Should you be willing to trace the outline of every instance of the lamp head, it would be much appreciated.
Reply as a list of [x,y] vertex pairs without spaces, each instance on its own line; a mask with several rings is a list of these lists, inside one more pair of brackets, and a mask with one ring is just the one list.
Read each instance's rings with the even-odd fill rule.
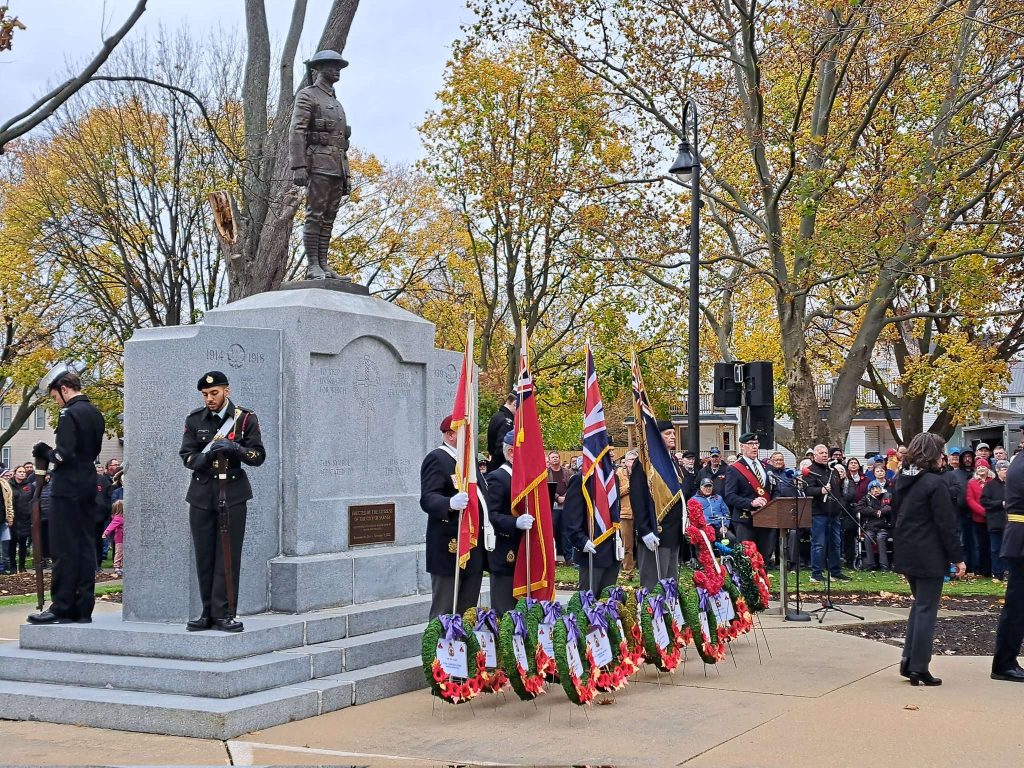
[[694,168],[698,165],[698,160],[692,151],[688,140],[684,139],[680,143],[677,157],[668,171],[672,174],[678,176],[684,180],[689,180],[692,176]]

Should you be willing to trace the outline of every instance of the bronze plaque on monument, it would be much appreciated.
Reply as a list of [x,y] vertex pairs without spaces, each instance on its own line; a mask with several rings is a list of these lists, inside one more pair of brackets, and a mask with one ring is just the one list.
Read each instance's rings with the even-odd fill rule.
[[355,546],[386,543],[393,543],[395,539],[395,503],[360,505],[349,506],[349,546]]

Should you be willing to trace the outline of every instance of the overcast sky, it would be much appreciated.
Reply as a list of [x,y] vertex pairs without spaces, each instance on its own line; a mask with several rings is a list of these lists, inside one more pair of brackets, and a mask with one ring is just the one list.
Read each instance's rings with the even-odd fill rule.
[[[452,42],[459,34],[459,25],[472,19],[462,0],[361,0],[344,55],[350,62],[336,90],[354,127],[353,141],[360,147],[390,161],[413,161],[422,155],[415,127],[435,102]],[[134,0],[6,0],[12,14],[20,17],[28,28],[15,34],[13,51],[0,53],[0,122],[31,104],[66,73],[67,65],[82,65],[100,48],[103,37],[121,26],[135,4]],[[126,40],[145,32],[153,36],[160,25],[175,28],[185,25],[199,38],[218,26],[244,34],[243,0],[150,0],[146,11]],[[331,0],[309,0],[304,34],[299,50],[301,61],[313,53]],[[265,0],[272,39],[282,42],[290,16],[292,0]]]

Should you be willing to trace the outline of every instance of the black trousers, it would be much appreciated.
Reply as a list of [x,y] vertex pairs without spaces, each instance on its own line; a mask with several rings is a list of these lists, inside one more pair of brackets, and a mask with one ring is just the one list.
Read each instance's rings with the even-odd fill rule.
[[1004,602],[998,622],[994,655],[992,663],[992,671],[999,673],[1008,671],[1018,666],[1017,658],[1024,640],[1024,558],[1002,558],[1007,567],[1008,579]]
[[777,544],[777,529],[754,527],[749,520],[734,520],[733,527],[738,541],[752,541],[764,560],[766,565],[771,562],[774,549]]
[[517,602],[513,596],[513,583],[514,577],[512,573],[506,574],[492,574],[490,576],[490,605],[499,617],[514,608]]
[[51,593],[52,603],[50,611],[59,616],[75,619],[90,618],[95,604],[95,575],[96,569],[94,495],[78,498],[52,497],[49,513],[51,546],[54,559],[52,570]]
[[914,599],[909,615],[902,657],[909,660],[909,671],[919,673],[927,671],[932,655],[934,634],[943,584],[943,577],[921,577],[907,576]]
[[[233,618],[235,614],[229,607],[228,596],[219,530],[217,510],[190,506],[189,515],[203,615],[214,619]],[[230,530],[232,581],[236,607],[247,509],[245,503],[228,507]]]
[[429,612],[429,620],[444,614],[449,614],[456,612],[461,615],[471,607],[478,606],[482,583],[482,572],[468,574],[460,573],[457,605],[453,606],[455,581],[454,576],[431,574],[432,600]]

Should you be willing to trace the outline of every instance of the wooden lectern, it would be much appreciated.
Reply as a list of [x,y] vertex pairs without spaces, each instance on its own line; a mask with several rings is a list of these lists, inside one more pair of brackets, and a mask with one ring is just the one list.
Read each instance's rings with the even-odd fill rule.
[[765,506],[752,514],[753,527],[778,529],[811,528],[811,498],[779,497],[772,500]]
[[790,621],[808,621],[811,617],[800,609],[799,588],[799,553],[797,553],[798,570],[797,575],[797,611],[790,612],[787,607],[788,590],[786,565],[789,558],[786,550],[787,530],[811,527],[811,499],[807,497],[777,497],[752,515],[753,527],[779,529],[780,615]]

